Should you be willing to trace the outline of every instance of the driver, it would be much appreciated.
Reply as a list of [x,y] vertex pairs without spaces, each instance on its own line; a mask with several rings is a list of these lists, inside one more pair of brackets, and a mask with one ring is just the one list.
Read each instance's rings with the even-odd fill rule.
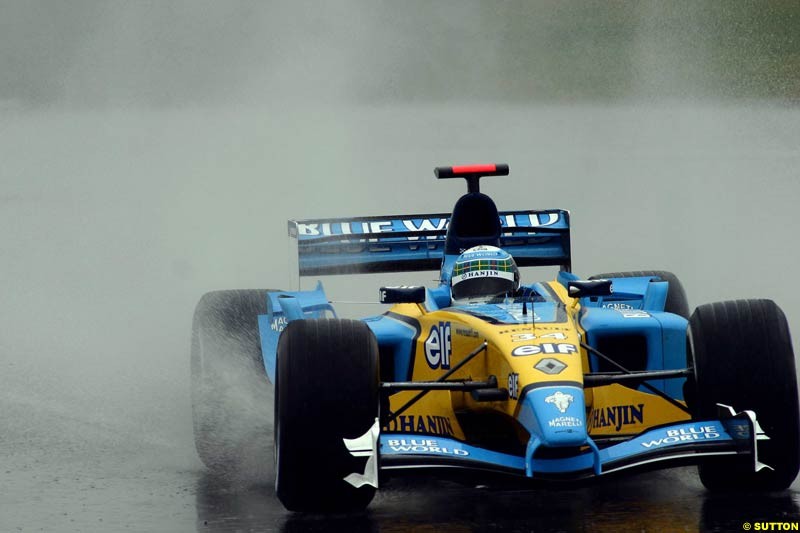
[[451,296],[454,303],[485,303],[499,297],[513,296],[520,287],[520,274],[513,257],[507,252],[497,247],[484,245],[471,248],[462,253],[455,261],[450,280],[451,286]]

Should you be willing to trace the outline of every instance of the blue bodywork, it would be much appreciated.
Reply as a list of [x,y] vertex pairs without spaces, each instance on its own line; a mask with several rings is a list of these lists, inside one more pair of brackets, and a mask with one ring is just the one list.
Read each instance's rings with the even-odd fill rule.
[[308,318],[315,318],[336,317],[335,310],[328,300],[320,281],[314,290],[293,292],[287,291],[271,292],[267,294],[267,315],[258,315],[258,324],[264,364],[267,375],[271,383],[275,383],[276,355],[279,336],[289,321]]
[[[664,311],[669,285],[667,281],[654,281],[652,276],[642,277],[612,278],[614,291],[611,296],[580,299],[581,313],[579,320],[587,335],[587,343],[591,346],[598,346],[598,340],[602,337],[637,335],[645,337],[647,349],[646,366],[641,370],[659,370],[680,369],[686,367],[686,333],[689,321],[680,316]],[[649,381],[652,385],[676,399],[683,400],[683,379]],[[570,281],[579,280],[573,273],[560,272],[557,280],[565,286]],[[599,364],[597,356],[590,354],[590,370],[596,370]]]
[[730,418],[698,422],[679,423],[665,427],[650,429],[626,441],[601,449],[592,446],[586,451],[569,457],[557,458],[539,458],[527,453],[525,457],[489,450],[448,438],[403,434],[380,435],[380,453],[386,469],[391,469],[395,459],[401,459],[403,464],[412,456],[418,466],[449,466],[456,462],[467,463],[473,468],[484,468],[499,469],[533,478],[564,477],[576,478],[602,475],[633,467],[640,467],[660,461],[690,457],[699,445],[704,447],[709,455],[735,455],[738,449],[752,451],[755,446],[755,429],[752,421],[747,415],[737,415]]
[[[454,223],[464,232],[474,211],[462,210],[458,219],[459,205],[466,199],[484,209],[484,221],[494,228],[483,244],[497,245],[509,252],[520,266],[557,265],[562,268],[556,280],[565,288],[579,277],[571,273],[569,212],[562,210],[497,212],[490,198],[471,192],[457,202],[453,215],[442,214],[289,221],[289,234],[296,242],[300,276],[365,272],[393,272],[415,270],[438,270],[440,284],[427,290],[424,306],[429,312],[450,307],[449,275],[459,252],[485,236],[450,232]],[[457,462],[461,466],[490,468],[530,477],[560,474],[594,475],[713,448],[711,454],[734,454],[743,449],[755,448],[754,426],[737,415],[728,420],[678,423],[649,430],[631,439],[600,449],[587,433],[584,391],[578,383],[567,382],[533,388],[519,399],[518,422],[531,434],[524,455],[508,455],[449,438],[397,433],[380,435],[380,462],[390,468]],[[664,311],[668,292],[668,282],[648,277],[614,278],[612,295],[580,298],[579,322],[585,333],[583,341],[592,347],[610,339],[634,337],[644,347],[642,370],[685,369],[687,319]],[[278,337],[291,320],[336,316],[320,282],[314,290],[268,293],[267,314],[258,317],[264,363],[269,379],[274,382]],[[381,371],[392,381],[410,381],[420,329],[418,321],[390,312],[362,319],[375,334],[382,354],[391,354],[391,372]],[[566,308],[547,284],[533,284],[522,289],[538,297],[533,310],[522,314],[522,304],[511,301],[496,304],[462,306],[451,309],[472,314],[493,323],[518,324],[533,319],[538,323],[566,321]],[[648,382],[674,399],[683,400],[683,378]],[[540,412],[558,394],[571,396],[556,421],[551,415]],[[535,453],[541,447],[582,450],[560,460]],[[600,372],[604,363],[591,353],[587,372]],[[739,428],[731,434],[731,424]]]
[[[636,334],[643,336],[647,344],[647,370],[678,369],[686,367],[686,335],[687,321],[682,317],[663,311],[669,282],[651,281],[653,277],[614,278],[614,297],[582,298],[580,322],[586,332],[588,345],[596,346],[600,337]],[[268,293],[267,314],[258,317],[265,367],[270,380],[274,380],[275,356],[279,334],[290,320],[301,318],[318,318],[337,315],[329,301],[320,282],[317,287],[309,291]],[[380,346],[389,348],[394,354],[394,380],[408,380],[414,341],[420,332],[400,317],[384,314],[363,319],[374,332]],[[470,306],[470,311],[503,323],[521,323],[521,305],[488,305]],[[448,285],[442,283],[439,287],[427,290],[426,308],[430,311],[448,307],[450,302]],[[683,399],[683,380],[671,379],[650,382],[675,399]],[[556,320],[558,305],[552,301],[536,304],[536,322],[552,322]],[[568,282],[580,279],[573,274],[561,271],[557,280],[566,287]],[[591,370],[596,370],[598,365],[597,356],[590,355]],[[538,283],[529,287],[537,291]],[[546,292],[539,287],[538,293]]]
[[[448,438],[394,433],[380,436],[380,453],[390,465],[393,457],[417,457],[423,464],[431,458],[467,462],[472,466],[484,465],[515,472],[530,478],[559,474],[598,475],[622,468],[626,462],[641,463],[642,457],[672,458],[681,448],[694,448],[699,438],[706,448],[710,443],[726,454],[743,447],[725,429],[729,421],[681,423],[647,431],[627,441],[601,449],[588,436],[584,422],[570,427],[569,420],[585,420],[583,388],[561,385],[536,388],[521,398],[518,420],[531,434],[524,456],[516,456],[485,449]],[[647,370],[676,369],[685,368],[686,319],[663,311],[669,282],[655,280],[651,277],[614,279],[614,296],[581,298],[580,322],[586,333],[586,340],[591,346],[604,336],[637,334],[647,339]],[[337,316],[319,282],[315,289],[306,291],[268,293],[267,314],[258,317],[265,367],[270,380],[275,381],[275,354],[280,333],[291,320]],[[419,326],[399,315],[386,313],[362,319],[374,333],[382,349],[393,352],[392,380],[410,381],[416,341],[420,335]],[[472,314],[502,323],[517,324],[526,320],[518,303],[473,305],[461,308]],[[563,305],[540,284],[532,284],[525,289],[545,297],[532,307],[536,323],[564,321]],[[572,395],[572,401],[559,418],[563,423],[556,427],[542,427],[542,421],[552,418],[541,413],[548,396],[557,392]],[[443,283],[435,288],[427,289],[426,307],[430,311],[450,306],[449,287]],[[537,457],[536,450],[540,447],[588,447],[588,451],[567,458],[551,459]],[[682,378],[649,382],[674,398],[683,399]],[[573,274],[561,271],[557,279],[566,289],[568,282],[580,279]],[[596,371],[597,359],[591,355],[590,363]]]
[[[444,253],[447,229],[451,219],[449,214],[436,214],[338,219],[289,221],[289,236],[297,242],[299,271],[301,276],[363,272],[376,272],[420,270],[440,270],[443,274],[443,281],[447,281],[455,255]],[[557,265],[568,264],[570,260],[569,229],[569,213],[564,210],[545,210],[541,211],[507,211],[498,213],[501,230],[497,244],[512,254],[518,265]]]

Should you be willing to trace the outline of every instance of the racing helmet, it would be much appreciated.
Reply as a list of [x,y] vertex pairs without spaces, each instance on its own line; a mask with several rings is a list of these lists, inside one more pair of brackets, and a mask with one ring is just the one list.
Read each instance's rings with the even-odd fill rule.
[[451,296],[454,301],[464,300],[481,301],[487,301],[495,297],[513,294],[518,290],[520,282],[520,273],[513,258],[508,252],[493,246],[484,245],[473,247],[463,252],[455,261],[450,279],[451,289]]

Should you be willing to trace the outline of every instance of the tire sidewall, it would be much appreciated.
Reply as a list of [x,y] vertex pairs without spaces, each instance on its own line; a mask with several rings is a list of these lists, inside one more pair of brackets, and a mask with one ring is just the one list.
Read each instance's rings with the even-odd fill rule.
[[342,440],[360,437],[374,424],[379,410],[377,341],[369,328],[361,321],[334,319],[291,321],[279,338],[275,404],[275,449],[276,491],[284,506],[293,511],[320,512],[341,512],[363,509],[374,496],[375,490],[372,486],[354,487],[343,480],[348,474],[364,474],[367,457],[353,457]]
[[796,476],[800,465],[800,417],[794,356],[786,318],[778,306],[770,300],[739,300],[699,306],[689,321],[687,354],[694,369],[694,380],[688,387],[692,392],[687,398],[694,419],[715,419],[719,417],[717,404],[731,405],[736,412],[752,410],[769,439],[758,443],[759,460],[775,469],[755,472],[750,458],[732,465],[715,462],[701,464],[699,470],[702,482],[711,490],[782,490],[789,486]]

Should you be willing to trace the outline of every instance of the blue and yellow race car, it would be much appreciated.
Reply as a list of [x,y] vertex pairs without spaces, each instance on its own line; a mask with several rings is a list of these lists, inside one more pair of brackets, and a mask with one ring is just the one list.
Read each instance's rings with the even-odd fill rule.
[[[195,441],[200,457],[209,468],[226,471],[254,469],[273,441],[276,494],[287,509],[310,512],[338,512],[365,508],[385,479],[429,469],[479,483],[504,479],[528,482],[576,481],[652,468],[697,463],[702,483],[711,490],[783,490],[792,483],[800,465],[800,414],[793,351],[786,317],[772,300],[741,300],[702,305],[690,315],[685,293],[677,277],[665,271],[639,271],[602,274],[583,279],[571,272],[570,217],[566,210],[498,211],[492,199],[480,191],[480,177],[508,175],[507,165],[475,165],[436,168],[437,178],[464,178],[469,188],[450,213],[289,221],[289,237],[296,249],[299,276],[438,270],[439,285],[380,287],[379,302],[391,306],[385,313],[356,320],[339,318],[319,282],[314,290],[244,290],[211,292],[201,298],[194,315],[191,358]],[[520,280],[520,266],[559,266],[556,280],[530,283]]]

